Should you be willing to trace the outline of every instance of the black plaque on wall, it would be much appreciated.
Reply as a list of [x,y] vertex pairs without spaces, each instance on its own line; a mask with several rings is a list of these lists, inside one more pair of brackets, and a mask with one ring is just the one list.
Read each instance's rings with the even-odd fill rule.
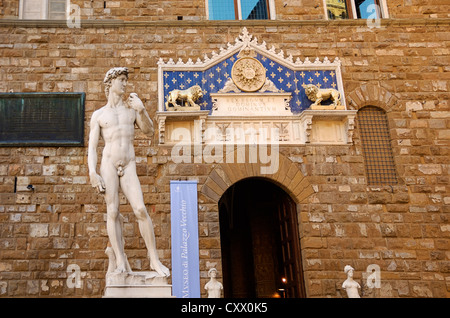
[[83,146],[84,140],[84,113],[85,93],[0,93],[0,146]]

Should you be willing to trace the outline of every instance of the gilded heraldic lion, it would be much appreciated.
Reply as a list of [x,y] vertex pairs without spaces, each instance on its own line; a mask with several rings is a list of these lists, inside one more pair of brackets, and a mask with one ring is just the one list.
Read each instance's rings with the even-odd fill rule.
[[177,109],[184,106],[177,104],[177,100],[184,101],[185,103],[185,107],[188,106],[199,108],[201,107],[195,103],[195,102],[203,96],[201,88],[198,84],[184,90],[175,89],[169,92],[169,96],[165,105],[166,110],[170,110],[171,107],[168,105],[172,104],[173,107]]
[[314,106],[321,106],[321,102],[330,99],[333,101],[333,104],[329,106],[334,106],[334,108],[341,105],[340,97],[340,93],[338,90],[330,88],[325,89],[321,89],[316,86],[312,84],[307,84],[305,90],[306,96],[307,96],[309,100],[313,101],[315,103],[311,105]]

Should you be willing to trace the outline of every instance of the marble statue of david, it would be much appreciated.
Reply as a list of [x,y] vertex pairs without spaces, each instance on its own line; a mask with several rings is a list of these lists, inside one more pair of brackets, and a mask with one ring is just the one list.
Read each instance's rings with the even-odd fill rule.
[[[131,93],[127,101],[123,100],[128,78],[128,69],[124,67],[111,68],[107,73],[104,80],[106,96],[108,100],[106,105],[93,113],[90,123],[90,128],[88,154],[88,162],[90,181],[93,187],[100,193],[104,193],[107,210],[107,230],[113,254],[111,259],[115,259],[115,264],[110,263],[109,268],[118,273],[131,272],[124,250],[124,242],[119,212],[119,186],[131,205],[137,219],[140,231],[148,251],[151,268],[162,276],[169,276],[171,272],[160,262],[157,252],[153,225],[145,205],[139,180],[136,171],[135,151],[133,146],[135,123],[144,134],[153,135],[154,131],[153,124],[142,102],[135,93]],[[100,136],[104,139],[104,144],[99,175],[96,170],[97,160],[97,149]]]

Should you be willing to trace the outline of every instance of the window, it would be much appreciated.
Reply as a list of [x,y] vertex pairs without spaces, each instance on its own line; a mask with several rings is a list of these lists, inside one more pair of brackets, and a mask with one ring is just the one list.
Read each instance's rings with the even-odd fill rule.
[[347,1],[345,0],[327,0],[326,2],[327,14],[328,18],[331,19],[347,19],[348,17]]
[[386,8],[385,0],[326,0],[326,11],[328,19],[332,20],[335,19],[374,19],[387,18],[388,16]]
[[207,0],[207,11],[209,20],[243,20],[260,19],[265,20],[271,18],[270,8],[273,8],[273,0]]
[[357,124],[359,129],[365,164],[368,185],[392,185],[398,183],[396,170],[391,145],[389,129],[386,113],[380,108],[372,106],[367,106],[360,109],[357,114]]
[[66,0],[48,0],[48,19],[66,19]]
[[66,20],[66,15],[67,9],[69,6],[69,0],[20,0],[19,19],[39,19],[62,20]]

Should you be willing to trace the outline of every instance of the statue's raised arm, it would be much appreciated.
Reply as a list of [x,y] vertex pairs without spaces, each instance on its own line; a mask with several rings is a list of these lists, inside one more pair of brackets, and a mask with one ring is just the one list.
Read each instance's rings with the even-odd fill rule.
[[130,108],[134,109],[136,112],[136,123],[137,125],[142,131],[144,133],[151,136],[154,134],[154,130],[153,123],[148,114],[143,103],[136,93],[131,93],[129,97],[127,102]]

